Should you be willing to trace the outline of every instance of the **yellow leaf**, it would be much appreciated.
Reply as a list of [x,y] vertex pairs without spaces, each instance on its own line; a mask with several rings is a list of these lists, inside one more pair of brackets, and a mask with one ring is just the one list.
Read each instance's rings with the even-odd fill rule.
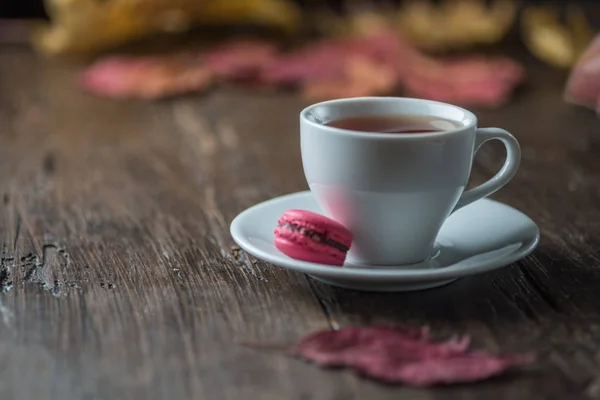
[[494,0],[489,6],[482,0],[446,0],[437,5],[428,0],[410,0],[400,8],[397,19],[400,30],[407,38],[421,48],[432,51],[459,49],[476,45],[496,43],[504,37],[514,22],[517,9],[515,0]]
[[548,6],[533,6],[524,10],[521,23],[523,40],[528,49],[539,59],[558,68],[570,68],[577,60],[592,39],[593,34],[588,22],[581,10],[571,7],[566,14],[567,22],[561,24],[558,9]]
[[287,32],[295,31],[301,24],[301,12],[291,0],[108,0],[104,1],[92,0],[44,0],[52,23],[39,27],[33,35],[34,44],[43,52],[49,54],[93,54],[152,34],[185,30],[194,25],[212,25],[257,24]]

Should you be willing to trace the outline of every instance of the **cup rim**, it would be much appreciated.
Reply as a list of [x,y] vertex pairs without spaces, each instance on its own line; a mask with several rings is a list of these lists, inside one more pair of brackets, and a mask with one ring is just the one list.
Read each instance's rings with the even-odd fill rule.
[[[362,138],[378,139],[397,140],[418,140],[428,138],[433,138],[442,137],[460,132],[475,127],[478,121],[476,116],[470,111],[464,108],[451,104],[438,101],[423,99],[404,97],[387,97],[367,96],[329,100],[318,102],[304,108],[300,113],[301,122],[330,133],[335,134],[340,134]],[[318,123],[308,118],[307,114],[314,109],[320,106],[331,104],[348,103],[360,101],[371,101],[375,102],[392,101],[399,101],[397,100],[441,105],[454,108],[464,112],[466,120],[470,121],[464,125],[464,120],[459,122],[464,126],[455,129],[436,132],[424,133],[420,133],[417,135],[402,135],[389,133],[358,131],[347,129],[334,127]]]

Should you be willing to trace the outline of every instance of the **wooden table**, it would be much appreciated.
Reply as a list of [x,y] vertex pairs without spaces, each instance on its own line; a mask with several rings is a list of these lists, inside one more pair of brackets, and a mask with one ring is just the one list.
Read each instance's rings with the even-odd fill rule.
[[[541,227],[542,243],[531,257],[495,272],[467,278],[439,289],[405,294],[376,294],[337,289],[254,259],[235,247],[228,230],[229,223],[242,209],[272,197],[306,188],[299,155],[297,116],[304,103],[293,94],[259,94],[232,89],[160,102],[115,102],[81,93],[73,86],[75,67],[40,58],[22,46],[0,48],[0,230],[2,251],[0,272],[0,399],[367,399],[516,399],[535,398],[574,399],[600,397],[600,226],[600,122],[591,111],[566,105],[560,97],[565,76],[529,59],[530,81],[511,104],[499,111],[478,111],[483,126],[501,126],[513,132],[523,147],[522,167],[516,179],[493,197],[527,213]],[[478,345],[493,351],[535,351],[540,358],[531,370],[478,384],[426,390],[387,386],[362,379],[346,371],[326,371],[277,353],[256,351],[239,345],[243,341],[290,343],[317,329],[378,322],[429,324],[438,334],[470,333]],[[487,144],[478,155],[471,182],[480,184],[502,164],[503,148]]]

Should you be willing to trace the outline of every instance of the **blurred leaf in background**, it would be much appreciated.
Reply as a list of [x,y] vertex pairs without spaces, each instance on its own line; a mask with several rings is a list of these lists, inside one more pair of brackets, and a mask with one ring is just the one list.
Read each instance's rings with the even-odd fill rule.
[[538,58],[558,68],[569,68],[573,66],[592,40],[594,33],[582,9],[569,4],[565,6],[552,5],[532,6],[526,7],[522,14],[521,24],[523,40],[528,49]]
[[446,0],[435,3],[431,0],[408,0],[402,4],[397,14],[397,21],[401,32],[410,41],[422,49],[430,51],[444,51],[461,49],[479,45],[486,45],[493,44],[502,40],[514,23],[517,15],[517,2],[513,0],[492,0],[489,4],[482,0]]
[[94,54],[148,35],[164,32],[179,32],[187,30],[192,26],[205,25],[254,24],[287,32],[298,29],[301,21],[301,13],[296,3],[286,0],[105,0],[45,0],[46,8],[51,20],[49,24],[36,31],[34,37],[35,46],[46,54],[58,55],[69,54]]

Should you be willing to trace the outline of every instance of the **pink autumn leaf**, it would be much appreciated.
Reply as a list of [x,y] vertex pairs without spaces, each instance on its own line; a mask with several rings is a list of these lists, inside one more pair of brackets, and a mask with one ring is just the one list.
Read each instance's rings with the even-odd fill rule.
[[375,36],[339,39],[325,39],[281,56],[265,67],[261,74],[261,81],[278,84],[297,84],[309,81],[325,81],[329,79],[339,79],[344,75],[347,58],[366,58],[386,68],[397,69],[401,68],[400,59],[408,59],[413,49],[407,45],[395,34],[381,34]]
[[403,84],[411,95],[428,99],[468,105],[475,105],[491,107],[497,107],[505,103],[516,86],[524,80],[525,74],[523,68],[512,60],[505,58],[487,58],[476,56],[448,59],[431,59],[423,58],[409,67],[408,72],[404,75]]
[[389,94],[396,87],[398,82],[397,75],[393,68],[363,56],[350,56],[344,60],[344,68],[339,77],[325,80],[321,79],[310,80],[304,83],[302,87],[302,94],[304,98],[314,101],[319,101],[340,98],[381,95]]
[[395,33],[383,32],[372,36],[324,39],[286,53],[280,52],[274,43],[256,39],[237,39],[208,50],[189,54],[136,57],[113,56],[97,62],[82,73],[79,82],[83,88],[96,94],[116,98],[132,97],[154,99],[189,92],[202,92],[214,81],[254,83],[266,87],[294,85],[300,87],[305,98],[316,101],[334,98],[393,94],[400,85],[412,96],[466,105],[496,107],[506,102],[515,88],[524,78],[523,68],[508,58],[489,58],[474,56],[440,59],[431,58],[421,53]]
[[250,79],[258,75],[261,70],[265,68],[277,58],[278,51],[277,47],[273,42],[245,39],[240,39],[231,41],[216,47],[206,52],[203,57],[207,68],[214,73],[217,77],[227,80]]
[[590,108],[596,107],[600,112],[600,33],[594,39],[572,69],[565,88],[564,95],[564,99],[569,103]]
[[439,341],[430,338],[427,329],[418,329],[383,326],[351,326],[336,331],[322,330],[309,335],[291,350],[292,354],[323,367],[347,367],[363,375],[379,381],[417,386],[426,386],[480,381],[500,374],[510,369],[532,362],[533,358],[528,355],[495,355],[479,350],[469,350],[469,337]]
[[474,382],[484,380],[500,374],[511,368],[524,365],[531,362],[533,358],[527,355],[518,355],[498,356],[482,352],[470,352],[445,358],[441,357],[406,362],[392,358],[387,358],[366,364],[359,365],[356,369],[363,374],[379,380],[392,383],[398,382],[415,386],[426,386]]
[[153,99],[190,92],[199,92],[205,90],[213,80],[213,73],[204,66],[196,55],[186,54],[178,54],[176,55],[152,56],[112,56],[97,62],[86,69],[79,77],[79,83],[85,90],[103,96],[115,98],[136,98]]

